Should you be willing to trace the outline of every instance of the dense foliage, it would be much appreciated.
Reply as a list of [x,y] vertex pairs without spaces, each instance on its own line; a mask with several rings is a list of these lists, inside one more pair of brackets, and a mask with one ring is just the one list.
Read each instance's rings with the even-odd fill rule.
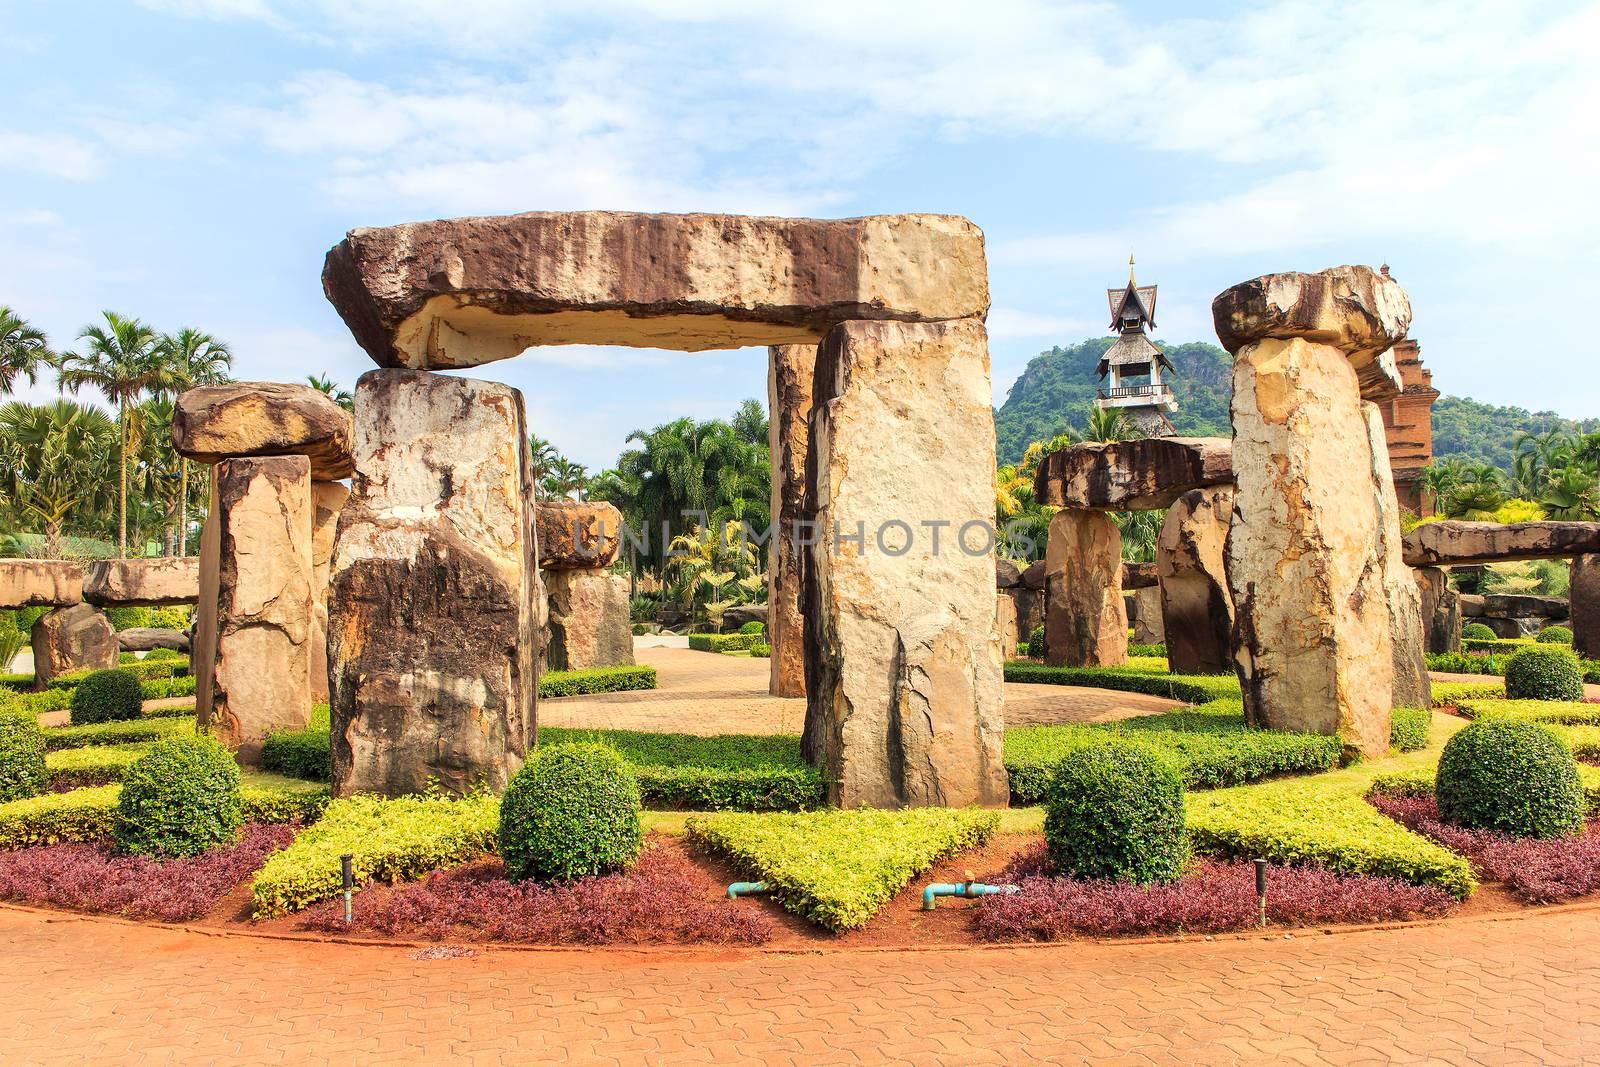
[[158,740],[162,738],[193,733],[197,727],[193,716],[175,717],[150,715],[131,720],[47,728],[43,730],[48,751],[88,746],[117,745]]
[[1483,640],[1492,641],[1496,640],[1498,635],[1487,624],[1479,622],[1466,624],[1463,628],[1461,636],[1463,640]]
[[1557,625],[1547,627],[1538,634],[1536,639],[1538,643],[1563,645],[1570,646],[1574,643],[1574,636],[1572,631],[1566,627]]
[[1073,751],[1058,764],[1047,801],[1044,828],[1048,857],[1057,871],[1071,877],[1143,884],[1174,881],[1187,858],[1183,780],[1171,763],[1143,747],[1111,739]]
[[1507,698],[1564,701],[1582,700],[1584,694],[1583,670],[1576,656],[1564,648],[1553,646],[1527,648],[1512,655],[1505,663],[1505,685]]
[[133,673],[118,669],[95,671],[76,685],[70,698],[71,717],[73,725],[80,725],[137,719],[140,715],[144,698],[140,680]]
[[239,769],[228,749],[212,737],[197,734],[161,740],[124,770],[112,833],[118,847],[124,853],[173,857],[197,855],[214,846],[234,841],[244,821]]
[[612,667],[588,668],[566,671],[547,671],[539,678],[539,694],[540,699],[621,691],[650,690],[657,687],[657,674],[655,668],[643,665],[623,665]]
[[1569,835],[1581,828],[1584,818],[1584,797],[1572,751],[1558,736],[1541,724],[1509,716],[1488,716],[1475,721],[1448,741],[1439,760],[1435,792],[1440,814],[1446,821],[1468,828],[1493,830],[1525,837],[1547,838]]
[[[62,793],[48,792],[31,798],[0,804],[0,849],[17,848],[67,841],[102,841],[111,837],[121,787],[115,783],[99,787],[76,789]],[[242,792],[242,808],[245,821],[279,823],[315,820],[328,802],[328,791],[313,784],[263,778],[245,783]]]
[[637,857],[642,843],[640,790],[628,766],[614,750],[595,742],[543,746],[510,782],[501,804],[498,844],[507,875],[513,880],[564,881],[626,869]]
[[48,783],[48,772],[45,765],[45,739],[34,714],[9,706],[4,696],[0,696],[0,803],[38,795]]

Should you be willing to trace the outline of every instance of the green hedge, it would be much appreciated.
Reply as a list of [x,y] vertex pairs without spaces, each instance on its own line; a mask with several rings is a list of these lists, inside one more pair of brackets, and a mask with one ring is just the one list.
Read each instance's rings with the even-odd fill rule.
[[1502,673],[1504,659],[1470,655],[1458,652],[1430,653],[1425,656],[1427,669],[1434,672],[1498,676]]
[[985,843],[999,826],[999,813],[975,809],[921,808],[891,811],[865,809],[776,814],[722,814],[690,817],[686,830],[693,843],[729,857],[744,873],[767,883],[775,899],[787,909],[835,932],[861,927],[915,877],[927,871],[939,858]]
[[569,671],[548,671],[540,678],[538,695],[542,699],[578,695],[588,695],[619,691],[649,690],[657,688],[657,676],[654,668],[642,665],[626,665],[616,667],[592,668]]
[[688,638],[689,648],[693,650],[719,653],[748,650],[752,644],[759,643],[760,634],[735,633],[733,634],[691,634]]
[[209,735],[198,734],[168,738],[156,743],[124,770],[112,832],[118,851],[126,854],[165,857],[197,856],[214,847],[235,841],[245,821],[239,768],[230,750]]
[[[1423,767],[1409,770],[1378,775],[1373,781],[1368,791],[1368,796],[1430,797],[1434,795],[1437,773],[1434,767]],[[1600,767],[1581,763],[1577,767],[1579,778],[1584,792],[1586,817],[1592,818],[1600,814]]]
[[1508,833],[1519,837],[1554,838],[1576,834],[1584,825],[1585,799],[1573,754],[1566,742],[1543,724],[1506,716],[1486,716],[1455,734],[1445,746],[1438,762],[1436,794],[1440,819],[1463,827]]
[[1510,654],[1536,644],[1534,639],[1504,639],[1500,638],[1484,639],[1463,637],[1462,644],[1464,649],[1475,651]]
[[494,850],[499,816],[499,800],[491,794],[459,799],[430,796],[410,796],[390,799],[361,795],[330,802],[318,823],[301,832],[287,848],[270,856],[255,878],[252,889],[254,915],[258,918],[269,918],[296,911],[342,892],[340,855],[351,852],[357,884],[375,880],[393,883],[419,878],[431,871],[471,860]]
[[1582,700],[1584,696],[1584,671],[1576,656],[1565,646],[1543,645],[1524,648],[1507,659],[1504,672],[1507,698],[1570,701]]
[[1391,718],[1391,746],[1403,753],[1424,748],[1428,745],[1432,716],[1432,710],[1404,707],[1392,709]]
[[196,722],[193,717],[144,716],[139,719],[48,728],[44,730],[47,750],[52,751],[94,745],[112,745],[154,741],[166,737],[196,731]]
[[[148,659],[119,665],[118,670],[131,674],[142,681],[189,676],[189,661],[185,659]],[[86,669],[61,674],[51,679],[47,688],[74,688],[94,671]]]
[[1470,864],[1462,857],[1384,817],[1356,791],[1312,778],[1259,784],[1190,795],[1188,802],[1189,833],[1193,847],[1200,852],[1239,858],[1264,858],[1279,864],[1320,864],[1338,873],[1386,875],[1416,884],[1439,886],[1460,900],[1471,894],[1477,883]]
[[1482,700],[1503,698],[1504,694],[1503,682],[1445,682],[1433,681],[1431,685],[1431,699],[1433,707],[1457,706],[1464,701]]
[[48,752],[45,761],[52,785],[70,785],[76,787],[121,781],[127,768],[150,749],[150,741],[135,744],[113,745],[91,745]]
[[1004,666],[1005,681],[1012,682],[1076,686],[1142,693],[1197,704],[1223,699],[1240,697],[1240,687],[1235,675],[1177,675],[1138,666],[1108,667],[1054,667],[1023,661],[1009,661]]
[[1118,740],[1109,740],[1072,752],[1061,761],[1050,789],[1044,826],[1047,854],[1057,872],[1072,877],[1144,884],[1172,882],[1179,876],[1188,858],[1182,778],[1171,762],[1146,747]]
[[48,781],[43,734],[34,716],[15,708],[7,697],[0,697],[0,802],[31,797],[43,791]]
[[1340,764],[1342,744],[1338,736],[1289,733],[1247,727],[1239,701],[1215,701],[1195,708],[1101,724],[1040,726],[1007,730],[1004,740],[1004,759],[1014,797],[1023,804],[1039,803],[1046,797],[1058,765],[1068,754],[1111,737],[1121,737],[1158,751],[1174,763],[1189,788],[1207,789],[1244,783],[1279,774],[1304,774],[1327,770]]
[[497,844],[509,880],[567,881],[624,870],[637,860],[643,839],[639,788],[632,771],[616,751],[600,743],[545,745],[512,778],[500,803]]
[[[15,697],[18,706],[37,714],[68,709],[77,686],[60,688],[48,688],[40,692],[17,693]],[[167,679],[150,679],[140,683],[142,701],[192,696],[196,693],[196,680],[192,675]]]
[[[0,805],[0,848],[7,849],[69,841],[101,841],[111,837],[120,786],[115,783],[98,787],[79,789],[64,793],[52,793]],[[305,783],[274,780],[266,776],[247,776],[241,793],[245,820],[278,823],[315,820],[328,802],[328,790]]]
[[1457,710],[1465,717],[1475,719],[1488,716],[1500,715],[1544,723],[1600,726],[1600,704],[1560,701],[1492,699],[1465,699],[1457,703]]

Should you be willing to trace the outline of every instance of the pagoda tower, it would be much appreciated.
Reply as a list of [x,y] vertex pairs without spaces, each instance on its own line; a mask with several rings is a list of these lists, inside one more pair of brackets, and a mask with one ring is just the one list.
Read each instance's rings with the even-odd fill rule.
[[1123,288],[1106,290],[1112,319],[1109,327],[1118,332],[1118,338],[1100,359],[1097,370],[1101,385],[1095,405],[1099,409],[1119,409],[1144,437],[1174,436],[1175,431],[1167,415],[1178,410],[1178,402],[1161,375],[1174,369],[1162,351],[1148,339],[1146,329],[1155,329],[1154,311],[1158,286],[1138,286],[1134,276],[1134,260],[1130,255],[1128,284]]

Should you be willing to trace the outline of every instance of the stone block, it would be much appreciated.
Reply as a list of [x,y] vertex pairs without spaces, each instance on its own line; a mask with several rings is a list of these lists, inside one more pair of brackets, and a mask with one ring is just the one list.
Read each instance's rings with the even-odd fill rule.
[[1170,671],[1180,674],[1219,674],[1233,669],[1232,637],[1234,613],[1226,569],[1225,550],[1232,513],[1234,492],[1231,486],[1192,490],[1176,501],[1168,511],[1157,541],[1156,564],[1160,580],[1161,605]]
[[120,652],[116,633],[105,615],[94,607],[81,602],[53,610],[36,620],[31,631],[31,646],[34,658],[35,688],[42,690],[55,676],[81,670],[111,669],[118,666]]
[[1160,510],[1193,489],[1233,483],[1231,442],[1224,438],[1148,438],[1111,442],[1085,442],[1071,445],[1043,458],[1036,475],[1034,497],[1039,503],[1080,509],[1114,511]]
[[809,345],[771,346],[768,359],[769,451],[772,461],[771,518],[773,530],[768,569],[768,594],[769,694],[784,697],[805,697],[803,542],[810,536],[806,508],[806,468],[817,349]]
[[0,559],[0,610],[41,606],[62,607],[78,603],[82,600],[84,576],[81,564],[62,560],[20,559]]
[[309,457],[313,479],[332,482],[350,476],[351,415],[323,393],[307,385],[269,382],[235,382],[189,389],[177,398],[172,425],[173,448],[181,455],[207,464],[228,458],[249,456],[304,455]]
[[498,383],[414,371],[380,370],[365,374],[357,384],[353,490],[341,513],[331,569],[329,642],[334,795],[369,792],[392,796],[424,790],[432,780],[449,793],[464,793],[479,787],[502,791],[534,743],[539,580],[524,407],[521,392]]
[[634,664],[627,578],[600,570],[563,569],[543,573],[548,602],[548,627],[547,666],[557,671]]
[[1050,523],[1045,563],[1046,581],[1045,626],[1048,664],[1055,666],[1113,666],[1126,662],[1128,641],[1128,621],[1121,586],[1122,564],[1120,533],[1114,521],[1104,513],[1066,508],[1056,513]]
[[577,569],[594,569],[607,567],[617,559],[622,539],[622,515],[614,505],[603,501],[560,500],[539,500],[534,507],[538,535],[539,563],[541,570]]
[[96,561],[87,566],[83,589],[84,599],[93,604],[104,606],[161,606],[195,604],[199,598],[200,559],[196,556]]

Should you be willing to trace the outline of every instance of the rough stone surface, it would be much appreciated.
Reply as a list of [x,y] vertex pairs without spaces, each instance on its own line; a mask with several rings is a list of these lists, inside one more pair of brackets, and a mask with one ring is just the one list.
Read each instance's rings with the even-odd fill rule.
[[1426,652],[1435,654],[1461,651],[1462,614],[1459,594],[1449,586],[1447,571],[1437,568],[1416,568],[1413,573],[1420,595]]
[[454,219],[353,231],[327,255],[323,289],[363,348],[381,366],[443,369],[472,366],[517,355],[532,345],[597,343],[696,351],[759,345],[816,345],[831,326],[849,320],[939,321],[981,315],[989,306],[982,232],[965,218],[936,215],[900,215],[838,220],[758,218],[721,215],[661,215],[592,211]]
[[338,482],[313,482],[311,488],[312,517],[311,538],[313,573],[312,605],[313,609],[313,625],[309,658],[310,684],[314,702],[327,702],[330,696],[327,645],[328,608],[327,603],[333,553],[339,516],[349,495],[348,487]]
[[178,396],[172,424],[173,444],[181,455],[206,463],[242,456],[306,455],[310,460],[313,479],[333,481],[349,477],[352,416],[326,395],[308,385],[268,382],[238,382],[190,389]]
[[340,516],[329,595],[333,790],[339,796],[368,791],[391,796],[423,790],[431,777],[446,791],[460,794],[479,786],[502,791],[533,745],[535,725],[538,573],[524,409],[521,392],[501,384],[416,371],[382,370],[365,374],[357,384],[353,490]]
[[1162,644],[1165,639],[1164,619],[1162,609],[1161,593],[1158,586],[1146,586],[1135,590],[1131,598],[1133,609],[1131,616],[1133,623],[1133,642],[1140,644]]
[[731,633],[738,632],[744,624],[753,621],[759,621],[770,633],[768,605],[747,604],[734,606],[725,610],[721,618],[719,628],[720,633]]
[[1337,349],[1349,358],[1364,399],[1381,400],[1395,396],[1402,386],[1391,348],[1404,339],[1412,317],[1408,297],[1399,283],[1364,266],[1342,266],[1315,273],[1290,272],[1266,275],[1224,290],[1213,302],[1214,325],[1224,348],[1236,354],[1247,345],[1267,340],[1300,340]]
[[1008,591],[1000,589],[996,595],[996,614],[1003,656],[1009,659],[1017,654],[1020,644],[1024,642],[1027,635],[1020,630],[1017,599]]
[[1121,583],[1124,591],[1135,591],[1155,587],[1159,582],[1159,575],[1156,562],[1151,561],[1123,561]]
[[1230,485],[1192,491],[1177,500],[1168,511],[1157,541],[1156,564],[1160,577],[1161,604],[1170,671],[1181,674],[1223,674],[1233,668],[1232,638],[1234,611],[1226,570],[1225,552],[1235,493]]
[[1484,594],[1480,600],[1482,615],[1489,617],[1526,617],[1550,619],[1566,619],[1570,613],[1568,600],[1564,598],[1525,594]]
[[198,601],[200,564],[198,556],[96,561],[87,566],[83,586],[83,598],[93,604],[105,606],[158,606],[192,604]]
[[1011,589],[1022,585],[1022,569],[1014,562],[1008,559],[996,557],[996,588],[1001,589]]
[[[849,322],[832,329],[819,350],[808,462],[807,512],[816,516],[820,540],[805,555],[807,712],[804,747],[829,776],[831,801],[841,806],[1005,805],[1009,791],[1002,759],[1002,655],[995,608],[995,564],[987,526],[993,514],[994,437],[986,334],[980,320],[940,323]],[[942,533],[937,551],[933,548],[932,529]]]
[[1379,528],[1377,543],[1385,601],[1389,618],[1393,669],[1392,701],[1395,707],[1427,708],[1431,706],[1431,684],[1428,677],[1425,655],[1426,640],[1421,595],[1409,567],[1404,563],[1399,504],[1389,460],[1382,415],[1376,403],[1364,402],[1362,408],[1367,423],[1369,450],[1371,457],[1371,483],[1377,507]]
[[62,560],[0,559],[0,610],[40,606],[67,606],[81,602],[84,579],[83,570],[79,564]]
[[1236,493],[1225,561],[1237,619],[1236,669],[1241,679],[1247,716],[1253,723],[1279,729],[1341,735],[1347,745],[1373,759],[1388,752],[1394,666],[1379,544],[1380,519],[1372,481],[1372,458],[1355,369],[1341,348],[1297,338],[1262,340],[1235,353],[1232,404]]
[[542,570],[575,569],[594,569],[607,567],[617,559],[622,539],[622,515],[615,506],[605,501],[539,500],[533,508],[538,530],[539,565]]
[[1056,513],[1050,522],[1046,555],[1046,598],[1045,619],[1047,663],[1053,666],[1110,666],[1127,662],[1128,622],[1121,586],[1122,567],[1120,531],[1108,514],[1068,508]]
[[549,669],[564,670],[627,665],[634,663],[627,578],[600,570],[556,570],[543,574],[548,600],[548,630],[550,635],[546,661]]
[[1191,489],[1233,483],[1231,442],[1224,438],[1148,438],[1113,442],[1086,442],[1068,446],[1045,457],[1039,466],[1035,481],[1034,498],[1042,504],[1082,509],[1116,511],[1160,510]]
[[1405,536],[1405,560],[1412,567],[1440,566],[1444,567],[1543,559],[1562,559],[1587,554],[1600,554],[1600,523],[1576,521],[1548,521],[1507,524],[1451,520],[1421,524]]
[[50,680],[61,674],[84,669],[108,669],[118,666],[120,651],[116,633],[105,615],[92,606],[80,602],[53,610],[36,620],[31,631],[31,646],[34,656],[35,688],[43,689]]
[[1046,577],[1045,560],[1037,560],[1022,571],[1022,583],[1025,588],[1041,592],[1045,587]]
[[1569,597],[1571,625],[1574,635],[1574,649],[1584,659],[1600,659],[1600,555],[1583,555],[1574,558],[1570,568]]
[[770,514],[773,525],[773,538],[769,551],[768,583],[770,668],[769,691],[772,696],[805,697],[805,673],[803,595],[803,541],[810,536],[806,522],[806,464],[817,349],[809,345],[771,346],[768,359],[769,449],[772,470]]
[[1485,599],[1482,595],[1462,593],[1457,596],[1462,616],[1469,618],[1478,618],[1486,615],[1485,604]]
[[[196,646],[207,662],[197,674],[197,717],[245,762],[254,762],[268,731],[297,729],[308,724],[312,700],[309,677],[312,628],[312,580],[310,462],[304,455],[228,459],[213,468],[214,533],[209,542],[203,533],[200,613],[213,614]],[[204,557],[215,551],[215,566]]]
[[191,641],[189,634],[179,630],[163,628],[131,628],[117,632],[119,650],[125,652],[150,651],[157,648],[167,648],[185,652],[190,651]]

